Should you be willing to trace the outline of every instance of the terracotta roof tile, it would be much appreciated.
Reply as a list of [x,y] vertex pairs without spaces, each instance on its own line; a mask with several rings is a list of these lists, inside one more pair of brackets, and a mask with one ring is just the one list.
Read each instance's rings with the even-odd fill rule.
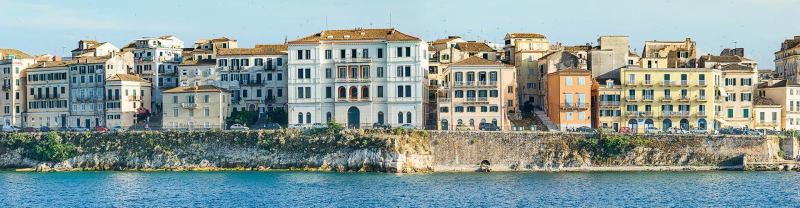
[[507,66],[514,67],[511,65],[504,64],[501,62],[493,61],[474,56],[469,57],[469,58],[450,64],[450,66]]
[[469,52],[491,52],[496,51],[493,49],[485,43],[481,42],[459,42],[461,43],[456,43],[456,48],[457,48],[462,51]]
[[116,74],[114,75],[113,75],[106,80],[111,81],[127,81],[146,82],[150,82],[146,80],[141,78],[141,77],[135,75],[125,74]]
[[218,86],[208,85],[202,85],[200,86],[181,86],[177,87],[167,90],[163,91],[163,93],[177,93],[196,92],[227,92],[224,88],[216,87]]
[[283,55],[287,54],[285,50],[283,51],[279,50],[278,51],[279,47],[258,47],[254,48],[223,48],[217,49],[217,56],[236,55]]
[[753,104],[756,105],[780,105],[776,103],[772,100],[772,99],[764,97],[758,97],[754,99]]
[[536,33],[509,33],[508,35],[512,38],[546,38],[544,35]]
[[9,55],[14,55],[16,59],[17,58],[21,58],[19,59],[25,58],[25,59],[33,57],[17,49],[5,48],[0,48],[0,57],[1,55],[0,59],[4,59],[5,58]]
[[291,44],[316,43],[323,41],[337,41],[360,40],[375,40],[398,41],[418,41],[422,39],[406,34],[405,34],[394,29],[366,29],[356,28],[358,29],[340,30],[328,30],[288,42]]

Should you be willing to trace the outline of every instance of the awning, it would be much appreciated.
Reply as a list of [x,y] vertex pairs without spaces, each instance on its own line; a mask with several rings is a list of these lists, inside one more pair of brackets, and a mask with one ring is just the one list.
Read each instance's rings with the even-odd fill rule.
[[720,93],[720,96],[723,97],[728,97],[727,93],[724,88],[724,87],[719,86],[718,89]]

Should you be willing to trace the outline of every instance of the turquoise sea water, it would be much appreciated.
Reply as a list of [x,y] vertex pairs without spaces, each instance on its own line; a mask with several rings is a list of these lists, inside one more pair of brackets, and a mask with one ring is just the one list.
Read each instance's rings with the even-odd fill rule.
[[572,173],[445,173],[419,174],[351,173],[297,172],[90,172],[34,173],[0,172],[0,207],[234,207],[477,207],[525,207],[538,206],[624,207],[637,206],[674,207],[717,206],[800,207],[800,172],[622,172]]

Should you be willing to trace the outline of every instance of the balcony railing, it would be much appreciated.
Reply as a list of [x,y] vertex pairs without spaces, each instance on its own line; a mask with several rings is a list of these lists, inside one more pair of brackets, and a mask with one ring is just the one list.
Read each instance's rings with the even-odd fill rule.
[[370,63],[374,60],[371,58],[336,58],[338,59],[334,59],[334,63]]
[[583,110],[588,109],[588,103],[561,103],[561,108],[564,110]]
[[477,81],[476,84],[478,86],[495,86],[497,85],[497,81]]
[[450,103],[451,101],[451,99],[449,98],[437,98],[437,102],[442,103]]
[[465,100],[465,102],[470,103],[488,103],[488,97],[467,97]]
[[630,86],[634,86],[636,85],[636,81],[634,80],[628,80],[626,83],[626,85]]
[[654,99],[653,95],[644,95],[642,100],[645,101],[653,101]]
[[372,100],[368,97],[351,97],[343,98],[345,97],[340,97],[335,100],[338,102],[368,102]]
[[647,86],[652,85],[653,85],[653,84],[652,80],[644,80],[643,85],[649,85]]
[[762,126],[778,126],[778,122],[775,120],[770,121],[762,120],[758,123]]
[[689,81],[687,80],[681,80],[680,83],[681,86],[688,86],[689,85]]
[[626,111],[625,114],[625,116],[630,117],[652,117],[653,115],[654,114],[650,111]]
[[689,112],[687,111],[663,111],[662,114],[663,116],[668,117],[687,117],[689,116]]
[[671,86],[675,83],[672,81],[668,80],[664,80],[662,83],[663,86]]
[[706,86],[707,84],[705,80],[699,80],[698,82],[698,86]]
[[697,100],[700,101],[705,101],[707,100],[707,96],[703,95],[699,95],[698,97],[697,95]]
[[337,78],[336,80],[337,82],[352,83],[365,82],[369,82],[371,81],[369,77],[363,78],[365,77],[359,77],[357,78]]
[[698,111],[696,115],[699,117],[706,117],[707,115],[705,111]]
[[2,85],[2,89],[3,91],[7,91],[11,89],[11,86],[7,84],[3,84],[5,85]]
[[181,103],[181,107],[183,108],[192,109],[197,108],[197,103]]
[[682,95],[677,99],[680,101],[689,101],[690,99],[688,95]]
[[663,96],[662,100],[665,101],[671,101],[674,99],[670,96],[672,95],[667,95]]
[[600,104],[602,106],[618,106],[620,105],[620,101],[601,101]]
[[634,96],[629,96],[625,97],[626,99],[626,101],[636,101],[636,97]]

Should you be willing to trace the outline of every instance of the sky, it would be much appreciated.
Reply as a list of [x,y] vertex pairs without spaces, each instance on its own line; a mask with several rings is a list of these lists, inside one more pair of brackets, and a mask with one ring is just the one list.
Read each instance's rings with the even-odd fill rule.
[[631,49],[640,53],[645,40],[683,40],[689,36],[698,43],[698,54],[718,54],[722,48],[744,47],[746,56],[757,60],[761,69],[773,69],[774,52],[778,50],[782,41],[800,33],[800,25],[796,21],[800,0],[574,0],[542,1],[482,0],[437,1],[431,0],[329,0],[325,1],[299,0],[260,1],[218,0],[197,0],[193,1],[173,0],[100,1],[88,0],[50,1],[28,0],[0,0],[0,48],[16,48],[31,54],[55,54],[65,56],[76,47],[79,39],[93,39],[110,42],[119,47],[137,38],[148,36],[174,35],[183,40],[188,48],[197,39],[225,36],[239,41],[239,47],[252,47],[257,43],[279,43],[319,32],[324,29],[377,28],[393,27],[403,32],[420,37],[427,41],[457,35],[469,40],[484,40],[501,43],[505,34],[511,32],[528,32],[545,34],[550,41],[571,45],[595,43],[599,35],[626,35],[630,37]]

